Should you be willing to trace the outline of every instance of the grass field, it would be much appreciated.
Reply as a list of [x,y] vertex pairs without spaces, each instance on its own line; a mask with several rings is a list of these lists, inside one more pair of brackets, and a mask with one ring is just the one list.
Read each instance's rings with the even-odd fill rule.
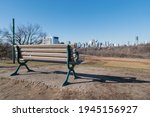
[[[149,71],[150,69],[150,60],[148,59],[139,59],[123,58],[118,58],[106,57],[102,57],[92,56],[94,57],[89,56],[85,56],[84,58],[84,62],[86,62],[82,65],[85,65],[95,67],[100,67],[115,68],[120,68],[135,69],[141,69],[145,71]],[[16,64],[12,64],[12,61],[8,60],[4,60],[0,62],[0,66],[6,67],[9,66],[7,67],[12,67],[17,66],[17,61]],[[30,66],[36,67],[37,66],[46,66],[47,64],[58,65],[60,65],[56,63],[52,64],[54,63],[38,62],[29,62]]]
[[72,76],[70,79],[71,84],[65,87],[61,86],[66,76],[67,69],[66,65],[58,64],[47,63],[35,62],[28,62],[29,66],[35,70],[35,73],[27,73],[23,67],[20,71],[20,75],[10,77],[10,75],[15,69],[18,64],[14,65],[11,61],[0,61],[0,99],[150,99],[150,59],[142,59],[120,58],[105,57],[89,56],[84,56],[84,62],[80,65],[76,66],[76,71],[80,78],[75,81]]

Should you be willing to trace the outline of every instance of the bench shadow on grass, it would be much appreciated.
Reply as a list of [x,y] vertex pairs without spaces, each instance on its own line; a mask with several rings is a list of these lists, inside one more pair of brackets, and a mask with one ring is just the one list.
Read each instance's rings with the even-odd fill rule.
[[[78,77],[77,79],[83,79],[92,80],[90,81],[84,81],[73,83],[70,84],[74,84],[82,83],[91,82],[97,82],[112,83],[150,83],[150,81],[141,80],[137,80],[136,77],[125,77],[115,76],[103,75],[89,74],[81,73],[77,73]],[[65,74],[63,75],[67,74],[67,72],[61,71],[56,71],[53,73],[60,74]],[[71,75],[73,75],[72,73]]]
[[[78,84],[85,83],[94,82],[109,83],[150,83],[150,81],[143,80],[139,80],[135,77],[124,77],[118,76],[102,75],[93,74],[81,73],[77,73],[78,78],[76,79],[83,79],[87,81],[80,81],[72,83],[68,83],[71,84]],[[39,73],[42,74],[61,74],[66,75],[67,73],[68,72],[61,71],[57,71],[45,72],[37,71],[35,72],[31,72],[30,75],[32,74],[32,75],[35,74]],[[20,75],[28,75],[30,74],[17,74]],[[72,72],[71,75],[73,75]]]

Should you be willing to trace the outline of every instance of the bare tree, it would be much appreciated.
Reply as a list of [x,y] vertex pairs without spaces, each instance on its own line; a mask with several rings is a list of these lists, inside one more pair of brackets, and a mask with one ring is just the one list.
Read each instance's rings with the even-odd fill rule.
[[[37,44],[41,43],[43,38],[46,37],[46,33],[43,33],[41,28],[40,25],[36,24],[35,25],[31,24],[27,25],[28,26],[23,25],[17,26],[15,32],[15,43],[21,45],[33,44]],[[12,26],[10,26],[10,30],[6,30],[6,29],[2,32],[3,34],[3,38],[8,40],[8,42],[12,44],[12,37],[13,39],[12,31],[13,33],[12,29]]]

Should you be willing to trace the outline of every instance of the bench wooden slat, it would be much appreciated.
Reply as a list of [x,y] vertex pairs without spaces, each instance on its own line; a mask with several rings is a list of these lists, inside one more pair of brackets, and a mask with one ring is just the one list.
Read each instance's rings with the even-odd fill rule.
[[67,54],[65,53],[42,53],[28,52],[22,52],[22,56],[33,56],[46,57],[58,57],[67,58]]
[[52,53],[66,53],[66,49],[29,49],[31,48],[26,49],[22,48],[21,51],[22,52],[39,52]]
[[[62,48],[60,49],[65,48],[68,46],[64,44],[55,44],[53,45],[18,45],[20,49],[21,48]],[[72,44],[73,45],[69,45],[73,48],[76,46]]]
[[46,61],[53,62],[66,63],[67,59],[65,58],[61,58],[49,57],[45,57],[33,56],[35,57],[31,56],[32,57],[27,56],[23,56],[22,59],[25,60],[31,60],[35,61],[33,60],[38,61]]

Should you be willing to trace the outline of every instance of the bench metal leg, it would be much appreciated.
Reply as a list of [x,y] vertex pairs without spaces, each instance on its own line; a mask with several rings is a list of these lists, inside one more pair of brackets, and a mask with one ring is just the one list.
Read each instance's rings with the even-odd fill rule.
[[18,72],[21,66],[25,66],[29,73],[30,72],[34,72],[34,70],[29,69],[29,68],[26,63],[23,63],[19,64],[19,65],[14,73],[11,74],[11,76],[18,75]]
[[70,68],[67,74],[66,79],[63,84],[63,86],[65,86],[69,84],[68,80],[71,73],[72,72],[73,72],[74,78],[75,79],[79,78],[78,77],[74,69],[71,70]]
[[29,69],[29,68],[25,63],[24,65],[28,71],[29,72],[34,72],[34,70]]
[[74,79],[77,79],[78,77],[74,69],[72,70],[74,77]]
[[20,68],[22,65],[20,64],[14,73],[11,74],[11,76],[17,75],[19,73],[17,73]]
[[63,86],[65,86],[69,84],[68,80],[71,72],[71,70],[69,70],[67,74],[66,79],[63,84]]

